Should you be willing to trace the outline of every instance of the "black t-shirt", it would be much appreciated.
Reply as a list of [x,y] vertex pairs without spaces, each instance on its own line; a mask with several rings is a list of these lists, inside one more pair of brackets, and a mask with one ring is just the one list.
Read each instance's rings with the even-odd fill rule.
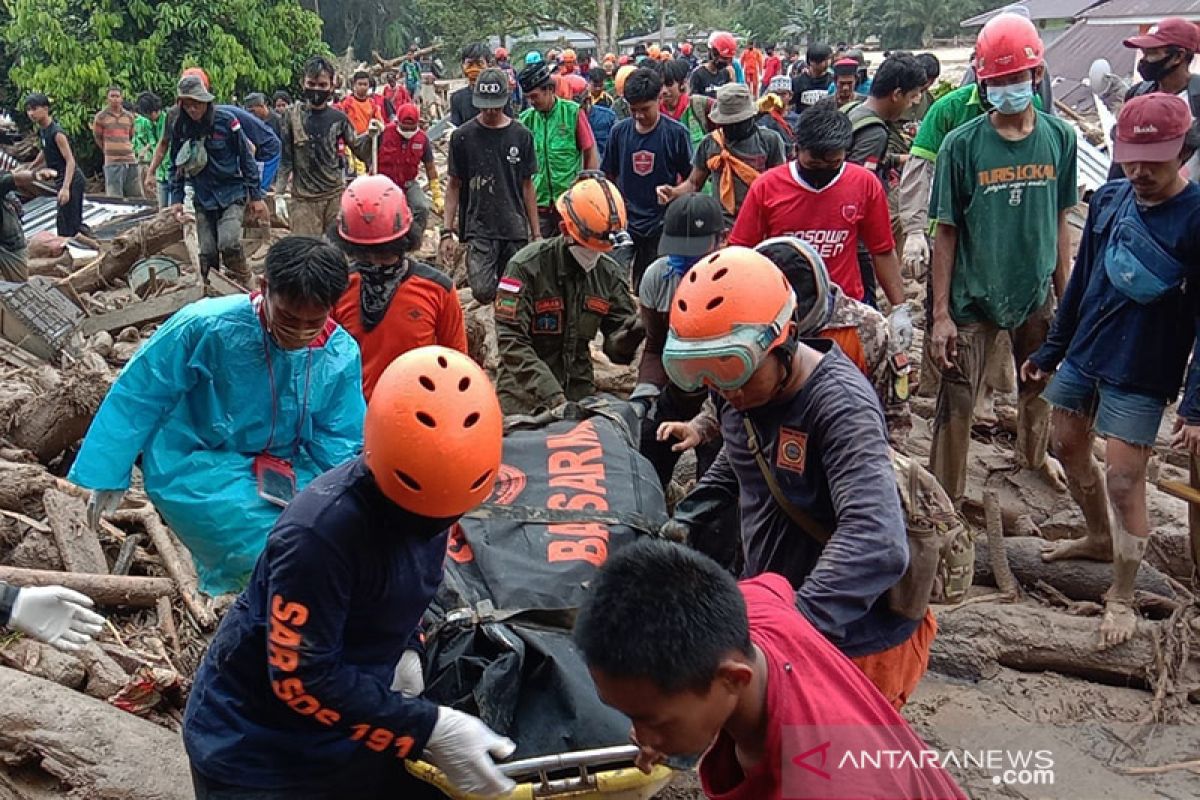
[[459,208],[459,232],[464,241],[474,238],[501,240],[524,241],[529,238],[529,224],[525,214],[522,189],[524,181],[531,178],[538,171],[532,133],[515,119],[503,128],[488,128],[474,118],[451,134],[447,172],[461,182]]
[[[450,100],[451,122],[457,127],[461,127],[468,121],[475,118],[480,110],[473,105],[473,89],[469,85],[451,93]],[[505,113],[509,116],[515,118],[511,100],[505,107]]]
[[710,71],[707,64],[702,64],[693,71],[689,80],[689,93],[694,96],[704,96],[715,97],[718,87],[730,82],[734,79],[732,67],[723,68],[714,73]]
[[[61,188],[66,167],[66,160],[65,155],[60,149],[56,139],[57,133],[66,133],[55,120],[49,126],[39,129],[38,133],[46,167],[57,172],[55,183],[57,187]],[[77,165],[73,175],[73,183],[83,182],[84,178]]]
[[823,75],[816,77],[804,74],[798,74],[792,79],[793,91],[793,102],[797,112],[801,113],[829,95],[828,91],[834,80],[832,72],[827,70]]

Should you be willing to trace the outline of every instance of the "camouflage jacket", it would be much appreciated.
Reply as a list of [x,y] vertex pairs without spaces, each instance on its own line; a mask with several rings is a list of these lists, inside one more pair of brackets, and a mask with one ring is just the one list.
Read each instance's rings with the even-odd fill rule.
[[530,243],[512,257],[501,280],[494,305],[500,362],[496,387],[505,414],[532,413],[551,408],[565,400],[578,400],[594,394],[594,374],[588,345],[600,331],[604,336],[603,353],[616,364],[630,364],[644,335],[640,320],[622,267],[605,254],[590,272],[585,272],[568,251],[569,239],[560,236]]

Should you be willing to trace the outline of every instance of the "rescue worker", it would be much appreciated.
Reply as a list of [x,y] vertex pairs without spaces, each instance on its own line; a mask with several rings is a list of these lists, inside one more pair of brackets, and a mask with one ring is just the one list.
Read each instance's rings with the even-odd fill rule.
[[796,605],[811,624],[855,663],[897,709],[902,707],[925,671],[937,624],[928,609],[919,621],[893,612],[885,595],[904,575],[910,557],[899,493],[880,490],[895,483],[883,415],[868,380],[831,340],[797,338],[796,297],[785,276],[763,255],[743,247],[729,247],[707,257],[692,268],[673,299],[663,365],[672,382],[687,390],[712,388],[725,448],[695,486],[698,493],[708,491],[739,502],[747,578],[773,571],[787,578],[796,593]]
[[275,243],[268,252],[258,292],[198,301],[173,314],[136,353],[115,381],[96,414],[68,476],[75,484],[92,490],[88,520],[95,529],[101,514],[115,509],[130,484],[132,469],[139,456],[146,494],[194,557],[202,590],[213,596],[242,590],[282,506],[315,477],[354,456],[361,444],[364,407],[359,347],[328,315],[348,284],[346,259],[333,247],[313,237],[290,236]]
[[[1042,397],[1052,405],[1051,438],[1055,454],[1062,460],[1070,491],[1086,520],[1084,537],[1047,546],[1046,560],[1085,558],[1113,562],[1113,577],[1098,635],[1102,649],[1123,643],[1133,635],[1138,617],[1134,607],[1135,580],[1152,531],[1146,505],[1146,474],[1166,405],[1177,398],[1190,354],[1193,358],[1171,445],[1200,456],[1200,368],[1197,364],[1197,313],[1194,296],[1200,275],[1200,187],[1180,173],[1200,145],[1200,129],[1195,128],[1187,102],[1176,94],[1154,93],[1133,96],[1121,109],[1115,130],[1114,157],[1129,178],[1107,183],[1093,195],[1074,266],[1046,342],[1022,365],[1022,377],[1033,384],[1054,373]],[[1103,469],[1092,453],[1096,434],[1106,439]]]
[[[431,208],[435,214],[442,214],[444,200],[439,174],[434,160],[433,147],[424,131],[419,128],[420,112],[415,104],[407,103],[398,107],[396,122],[387,124],[380,138],[378,161],[378,171],[404,190],[408,207],[413,213],[413,239],[418,248],[426,230]],[[417,181],[418,170],[423,167],[430,187],[428,196]]]
[[314,56],[305,63],[303,78],[303,103],[291,106],[283,118],[282,157],[275,183],[276,195],[283,195],[291,182],[291,200],[288,208],[291,232],[320,237],[336,220],[345,183],[344,149],[348,148],[358,159],[369,161],[373,137],[383,130],[383,124],[374,119],[368,124],[367,135],[359,136],[344,113],[330,104],[333,94],[334,66],[322,56]]
[[722,32],[713,36],[709,47],[710,55],[709,60],[692,71],[689,81],[689,94],[694,97],[699,96],[715,97],[717,88],[727,83],[736,82],[737,78],[733,65],[737,48],[736,40],[731,34]]
[[185,714],[183,736],[199,800],[235,797],[337,799],[427,798],[437,793],[406,772],[404,758],[420,758],[440,768],[456,791],[492,797],[503,794],[515,786],[492,761],[512,754],[516,746],[476,718],[424,698],[420,620],[441,584],[450,527],[489,495],[500,467],[503,419],[491,384],[483,370],[462,353],[431,345],[400,356],[383,374],[366,413],[363,451],[320,477],[279,516],[248,587],[225,617],[197,673]]
[[760,93],[762,76],[764,69],[762,51],[758,49],[755,42],[751,41],[739,58],[744,76],[744,83],[749,88],[752,98],[757,98]]
[[64,652],[70,653],[82,650],[103,628],[105,619],[92,610],[94,602],[84,594],[59,585],[19,587],[0,581],[0,628],[8,628],[36,639]]
[[171,211],[182,224],[187,216],[184,210],[185,183],[191,183],[195,191],[194,202],[201,274],[206,281],[208,273],[222,262],[229,278],[246,287],[253,278],[242,247],[242,229],[247,211],[251,221],[269,219],[259,172],[248,141],[236,116],[222,108],[214,107],[214,96],[206,89],[198,76],[188,75],[179,80],[177,95],[181,111],[174,120],[171,138],[170,159],[173,167],[170,188]]
[[509,60],[509,54],[507,48],[500,46],[494,51],[495,67],[503,71],[508,79],[511,96],[511,101],[514,108],[520,109],[524,107],[524,100],[519,86],[517,82],[517,71]]
[[762,84],[770,91],[769,87],[770,83],[774,78],[783,74],[782,60],[775,53],[775,45],[769,43],[765,48],[765,55],[762,78]]
[[[1032,102],[1043,68],[1043,46],[1035,26],[1017,14],[998,14],[983,27],[976,45],[977,75],[993,110],[957,128],[947,136],[937,160],[936,194],[931,205],[938,223],[934,248],[931,353],[943,370],[931,435],[930,468],[952,500],[959,503],[964,495],[974,404],[984,379],[986,356],[1001,331],[1009,331],[1018,365],[1044,343],[1053,316],[1054,296],[1064,292],[1069,271],[1070,233],[1066,215],[1077,202],[1077,142],[1074,129],[1057,118],[1037,111]],[[1037,471],[1055,488],[1066,489],[1061,466],[1047,454],[1049,407],[1041,395],[1045,380],[1019,380],[1017,455],[1019,466]]]
[[630,116],[630,110],[628,101],[624,97],[624,89],[625,83],[629,76],[633,74],[637,68],[631,65],[626,64],[621,66],[617,71],[614,83],[614,98],[613,111],[619,121]]
[[705,136],[693,155],[692,168],[688,178],[677,186],[664,186],[659,189],[659,201],[669,203],[684,194],[702,191],[711,174],[721,204],[727,228],[732,229],[750,186],[766,170],[784,164],[787,160],[786,146],[779,134],[755,124],[755,103],[747,85],[734,83],[718,88],[716,103],[708,118],[718,128]]
[[626,218],[625,204],[617,188],[597,173],[582,173],[580,180],[557,199],[561,235],[531,243],[512,257],[499,284],[495,312],[500,361],[497,376],[498,395],[505,414],[534,413],[596,393],[589,345],[599,331],[604,335],[603,351],[614,364],[630,364],[644,336],[622,267],[607,255],[613,248],[613,237],[625,230]]
[[[374,120],[381,126],[387,124],[388,118],[384,111],[384,102],[382,97],[370,93],[370,74],[361,70],[354,73],[351,80],[351,93],[336,107],[346,114],[356,134],[361,137],[366,135]],[[351,156],[351,166],[357,175],[366,175],[370,166],[369,160],[360,160]]]
[[680,58],[688,63],[689,67],[689,71],[695,69],[698,63],[696,56],[694,54],[694,49],[691,42],[685,41],[679,45]]
[[556,210],[556,201],[572,184],[581,171],[595,170],[600,162],[593,133],[585,111],[574,101],[556,94],[553,75],[546,64],[540,63],[524,68],[517,79],[531,106],[520,115],[520,122],[532,133],[537,162],[537,172],[532,176],[537,196],[539,227],[543,239],[557,235],[561,219]]
[[395,358],[415,348],[435,344],[467,353],[463,315],[452,280],[446,274],[409,256],[421,245],[414,218],[405,199],[405,193],[386,175],[358,177],[343,194],[338,222],[327,234],[351,261],[349,284],[331,314],[358,342],[362,355],[364,395],[369,402],[380,375]]
[[587,80],[579,73],[577,55],[573,49],[569,48],[563,51],[561,64],[557,74],[553,78],[555,94],[560,98],[573,101],[578,99],[581,94],[587,90]]

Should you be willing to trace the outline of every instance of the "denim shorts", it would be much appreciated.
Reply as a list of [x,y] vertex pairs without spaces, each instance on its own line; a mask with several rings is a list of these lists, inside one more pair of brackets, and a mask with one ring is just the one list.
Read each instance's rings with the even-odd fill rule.
[[1063,361],[1041,396],[1055,408],[1091,417],[1093,421],[1093,430],[1102,437],[1111,437],[1133,445],[1150,447],[1154,445],[1166,406],[1167,400],[1121,388],[1086,375],[1068,361]]

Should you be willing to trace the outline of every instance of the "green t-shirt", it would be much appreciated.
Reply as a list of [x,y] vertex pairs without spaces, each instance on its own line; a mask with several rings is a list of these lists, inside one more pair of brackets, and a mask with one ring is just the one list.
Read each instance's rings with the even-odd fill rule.
[[[139,163],[144,164],[149,164],[153,157],[155,149],[165,132],[167,113],[163,110],[156,121],[140,114],[136,116],[132,141],[133,151]],[[169,155],[162,161],[155,175],[157,181],[168,181],[170,177],[170,160]]]
[[[972,83],[960,87],[941,97],[930,106],[925,114],[910,150],[911,154],[931,161],[935,161],[947,135],[962,124],[983,114],[986,110],[979,94],[978,84]],[[1040,111],[1042,105],[1040,96],[1035,95],[1034,104]]]
[[951,318],[958,324],[989,320],[1005,330],[1019,326],[1044,300],[1056,265],[1058,214],[1077,203],[1077,143],[1074,130],[1060,119],[1038,112],[1033,131],[1022,141],[1007,141],[997,133],[987,115],[960,125],[945,138],[937,164],[930,217],[939,223],[955,226],[958,237],[949,301]]

